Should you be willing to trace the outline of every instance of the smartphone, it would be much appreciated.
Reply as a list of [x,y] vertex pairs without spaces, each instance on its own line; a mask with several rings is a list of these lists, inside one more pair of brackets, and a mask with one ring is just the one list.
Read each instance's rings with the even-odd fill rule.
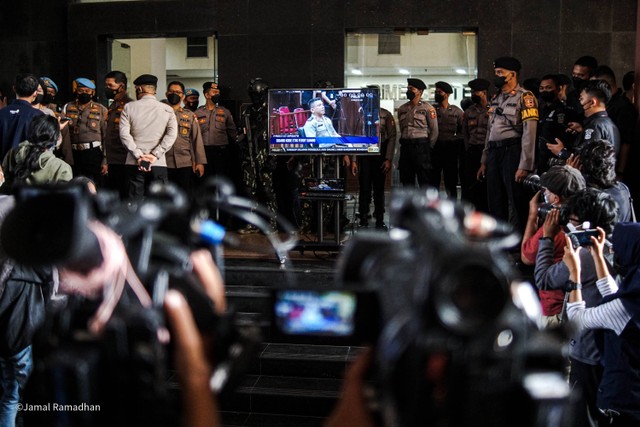
[[574,248],[592,246],[591,236],[592,236],[597,238],[599,234],[597,229],[591,229],[587,230],[574,231],[567,234],[571,240]]
[[150,162],[146,160],[142,160],[140,163],[140,167],[145,170],[150,170],[151,163]]
[[335,344],[352,344],[373,342],[377,337],[378,329],[376,325],[381,317],[377,315],[374,293],[358,292],[350,290],[320,290],[299,289],[295,290],[274,290],[272,315],[274,334],[278,340],[287,342],[306,343],[321,342]]
[[61,120],[59,121],[64,122],[71,121],[72,119],[68,117],[63,117],[59,119]]

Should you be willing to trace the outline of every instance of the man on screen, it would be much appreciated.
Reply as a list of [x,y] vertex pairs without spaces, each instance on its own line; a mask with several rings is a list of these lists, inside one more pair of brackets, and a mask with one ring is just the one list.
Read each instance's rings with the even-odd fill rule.
[[306,138],[315,137],[339,137],[340,135],[336,131],[330,119],[325,116],[325,107],[323,101],[319,98],[314,98],[309,101],[309,106],[311,114],[304,126],[304,133]]

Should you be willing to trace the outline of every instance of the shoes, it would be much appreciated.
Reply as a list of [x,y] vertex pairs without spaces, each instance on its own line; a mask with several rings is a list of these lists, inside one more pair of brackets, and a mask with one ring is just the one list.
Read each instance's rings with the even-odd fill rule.
[[388,229],[388,228],[384,223],[383,221],[379,220],[380,221],[376,221],[375,229],[387,231]]
[[259,233],[259,230],[255,227],[253,225],[247,224],[246,226],[238,230],[238,234],[242,234],[242,235]]
[[368,227],[368,223],[367,219],[360,219],[358,227],[361,228],[366,228]]

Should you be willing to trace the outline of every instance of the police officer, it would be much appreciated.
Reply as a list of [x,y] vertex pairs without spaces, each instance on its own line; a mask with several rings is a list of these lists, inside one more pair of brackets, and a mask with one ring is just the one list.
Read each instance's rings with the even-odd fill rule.
[[449,104],[448,98],[453,92],[451,85],[441,80],[435,84],[435,96],[438,127],[438,138],[432,151],[431,156],[431,169],[429,175],[429,184],[440,189],[441,175],[443,175],[446,190],[450,197],[457,198],[458,168],[458,164],[459,154],[462,148],[462,132],[463,112],[459,107]]
[[99,186],[102,182],[102,174],[106,172],[106,162],[103,143],[106,134],[107,110],[104,106],[92,100],[95,94],[96,87],[93,81],[86,78],[77,78],[75,82],[76,86],[76,100],[64,105],[61,115],[70,119],[69,126],[69,133],[71,145],[73,152],[73,170],[74,176],[85,176],[91,179]]
[[489,103],[489,120],[486,143],[482,158],[482,162],[477,174],[478,179],[487,178],[489,211],[493,216],[508,221],[510,211],[514,212],[515,226],[520,232],[524,231],[528,212],[528,198],[521,182],[535,167],[535,149],[538,114],[537,101],[533,93],[524,90],[518,83],[518,74],[522,66],[517,59],[510,57],[501,57],[494,61],[495,74],[494,85],[500,90]]
[[41,79],[44,84],[46,92],[44,97],[43,104],[50,109],[58,116],[61,110],[59,105],[55,103],[56,96],[59,91],[58,87],[52,79],[48,77],[41,77]]
[[194,175],[201,178],[204,174],[204,166],[207,162],[200,129],[195,114],[191,111],[181,107],[181,103],[185,98],[185,89],[183,84],[177,80],[168,84],[166,95],[168,104],[174,109],[178,127],[178,134],[175,143],[165,154],[169,181],[174,182],[188,194],[192,194]]
[[220,93],[217,83],[212,81],[203,83],[203,92],[206,99],[206,104],[202,107],[198,108],[195,113],[201,130],[207,162],[205,169],[205,176],[223,175],[233,181],[231,165],[236,163],[231,153],[230,144],[236,140],[236,134],[237,130],[230,111],[224,107],[219,105]]
[[159,181],[164,183],[168,182],[165,153],[175,144],[177,136],[177,123],[174,111],[171,107],[158,101],[155,96],[157,85],[157,77],[149,74],[143,74],[134,80],[138,100],[126,104],[121,114],[119,131],[122,142],[128,151],[126,162],[129,182],[129,196],[131,200],[141,199],[147,192],[149,184],[153,181]]
[[359,207],[360,227],[367,227],[372,191],[373,190],[374,211],[373,215],[376,221],[375,225],[376,229],[386,229],[383,219],[385,208],[385,201],[384,188],[386,175],[391,169],[392,161],[395,151],[397,133],[394,116],[387,110],[380,107],[378,124],[380,131],[380,155],[366,156],[357,156],[356,160],[351,162],[352,173],[359,172]]
[[489,80],[481,79],[475,79],[467,83],[471,91],[471,101],[474,103],[466,110],[464,115],[462,132],[464,140],[464,158],[465,168],[462,177],[462,198],[474,205],[476,209],[486,212],[488,211],[487,200],[487,190],[486,181],[477,179],[476,175],[477,171],[481,164],[481,159],[485,144],[488,124],[488,91],[490,84]]
[[398,108],[398,113],[401,135],[400,141],[401,145],[399,163],[400,181],[405,186],[414,186],[416,178],[420,187],[428,184],[428,173],[430,165],[430,150],[437,140],[438,136],[438,126],[436,110],[428,103],[420,99],[427,86],[421,79],[408,78],[408,84],[407,97],[409,101]]
[[183,102],[184,104],[184,108],[193,112],[194,112],[198,109],[200,93],[196,89],[192,88],[186,88],[185,93],[185,98]]

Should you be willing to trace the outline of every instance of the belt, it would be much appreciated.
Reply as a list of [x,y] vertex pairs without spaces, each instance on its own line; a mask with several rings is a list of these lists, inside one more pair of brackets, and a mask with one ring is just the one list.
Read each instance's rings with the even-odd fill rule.
[[515,145],[520,144],[521,144],[521,138],[509,138],[504,140],[496,141],[489,141],[488,146],[489,149],[498,148],[504,148]]
[[412,139],[405,138],[401,138],[400,140],[400,144],[403,145],[414,145],[429,144],[429,139],[425,137],[421,138],[410,138]]
[[101,142],[97,141],[92,141],[94,142],[84,143],[80,143],[72,144],[72,149],[74,150],[81,151],[99,147],[101,146]]
[[226,145],[205,145],[205,148],[207,148],[214,151],[223,151],[227,149],[228,148],[228,144]]

